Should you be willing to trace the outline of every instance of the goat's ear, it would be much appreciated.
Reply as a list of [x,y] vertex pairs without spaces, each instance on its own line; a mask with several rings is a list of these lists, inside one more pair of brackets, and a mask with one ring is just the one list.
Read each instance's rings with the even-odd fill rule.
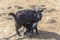
[[42,12],[47,8],[43,8],[39,11]]
[[42,10],[39,11],[42,12],[43,12],[43,8]]

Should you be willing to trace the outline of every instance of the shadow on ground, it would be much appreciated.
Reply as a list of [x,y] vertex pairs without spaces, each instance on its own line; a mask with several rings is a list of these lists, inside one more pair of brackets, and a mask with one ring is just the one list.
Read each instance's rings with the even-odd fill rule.
[[[39,29],[39,34],[37,35],[34,34],[32,38],[38,39],[49,39],[53,38],[57,40],[60,40],[60,35],[58,35],[58,34],[53,32],[41,31]],[[1,38],[4,39],[9,40],[11,38],[17,35],[18,34],[15,34],[7,38]],[[19,40],[28,39],[26,38],[31,39],[29,36],[28,38],[28,35],[24,38],[21,39],[19,38],[15,40]],[[0,40],[1,40],[1,39],[0,38]]]
[[43,39],[48,39],[55,38],[56,40],[60,40],[60,35],[58,35],[58,34],[53,32],[41,31],[39,29],[39,35],[37,36],[33,35],[35,36],[32,38]]

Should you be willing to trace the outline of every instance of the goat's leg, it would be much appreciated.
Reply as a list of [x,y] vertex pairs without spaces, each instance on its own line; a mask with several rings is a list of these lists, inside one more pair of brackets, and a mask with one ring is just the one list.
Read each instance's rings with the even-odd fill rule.
[[30,32],[31,29],[31,25],[33,24],[25,24],[24,26],[26,29],[27,30],[23,33],[25,34]]
[[33,29],[30,31],[31,33],[30,37],[34,36],[33,35]]
[[25,35],[28,31],[28,26],[27,25],[29,24],[24,24],[26,25],[22,25],[26,28],[26,31],[24,33]]
[[24,33],[25,35],[28,31],[28,28]]
[[34,22],[32,28],[33,29],[35,29],[37,36],[38,34],[37,23],[39,22]]
[[16,33],[17,31],[18,36],[21,36],[18,30],[18,28],[16,28]]
[[32,26],[29,32],[31,33],[30,37],[32,37],[34,32],[34,28]]
[[29,33],[30,33],[31,29],[32,28],[29,29],[28,27],[25,32],[24,33],[24,34]]
[[36,35],[38,35],[38,33],[37,24],[35,28],[36,32]]
[[21,36],[19,32],[19,28],[22,26],[19,26],[18,24],[14,26],[16,26],[16,31],[19,37],[20,36]]

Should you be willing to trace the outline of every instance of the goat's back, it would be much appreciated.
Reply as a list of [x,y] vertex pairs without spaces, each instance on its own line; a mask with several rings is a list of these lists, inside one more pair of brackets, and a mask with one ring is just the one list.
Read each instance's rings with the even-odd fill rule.
[[[34,10],[20,10],[22,11],[18,11],[16,14],[16,16],[18,20],[17,21],[23,24],[23,23],[27,23],[35,21],[37,21],[41,20],[42,16],[42,12],[41,14],[42,11],[37,11],[37,12]],[[39,18],[37,18],[38,16],[39,14]],[[38,14],[38,15],[37,16],[37,14]]]

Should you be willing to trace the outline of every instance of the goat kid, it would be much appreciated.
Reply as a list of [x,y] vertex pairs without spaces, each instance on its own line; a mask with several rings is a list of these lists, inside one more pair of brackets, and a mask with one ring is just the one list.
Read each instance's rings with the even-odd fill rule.
[[19,36],[20,36],[19,30],[17,29],[20,29],[23,25],[31,22],[31,23],[35,21],[39,22],[42,18],[42,13],[40,12],[43,12],[43,8],[42,10],[38,10],[36,13],[35,10],[22,10],[15,13],[17,14],[11,13],[8,15],[12,15],[14,18],[16,22],[16,31]]

